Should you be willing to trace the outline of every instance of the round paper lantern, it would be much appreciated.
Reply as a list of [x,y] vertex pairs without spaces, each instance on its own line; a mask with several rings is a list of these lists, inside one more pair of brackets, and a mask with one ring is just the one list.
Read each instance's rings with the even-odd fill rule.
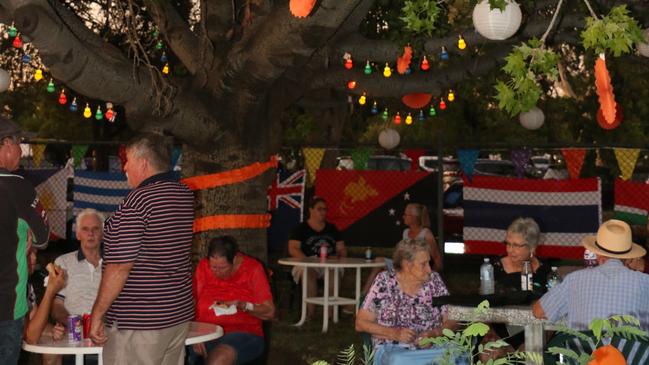
[[395,130],[391,128],[387,128],[380,132],[378,139],[379,144],[384,148],[389,150],[394,148],[398,145],[400,141],[400,137],[399,133]]
[[596,117],[597,121],[601,128],[609,130],[613,129],[619,126],[621,122],[623,119],[623,112],[621,107],[619,103],[618,105],[617,103],[615,121],[614,119],[613,123],[609,123],[605,120],[604,115],[601,109],[598,109],[597,115]]
[[290,0],[289,4],[289,8],[292,15],[299,18],[306,17],[310,14],[314,7],[317,0]]
[[424,107],[429,104],[432,98],[432,94],[428,93],[414,93],[410,94],[402,96],[402,102],[410,108],[415,109],[419,109]]
[[615,347],[611,345],[607,345],[597,348],[593,353],[594,359],[589,362],[588,365],[626,365],[627,363],[625,358],[621,352]]
[[7,90],[9,86],[10,82],[10,77],[9,73],[5,70],[4,69],[0,69],[0,92],[3,92]]
[[488,0],[483,0],[476,5],[473,11],[472,18],[475,29],[484,37],[491,40],[503,40],[512,36],[520,27],[522,19],[522,13],[519,6],[516,2],[508,0],[505,10],[495,9],[491,10],[490,5]]
[[648,28],[643,32],[645,41],[644,43],[638,43],[637,47],[638,49],[639,54],[645,57],[649,57],[649,28]]
[[519,120],[521,125],[525,128],[529,130],[535,130],[539,128],[543,125],[545,117],[542,110],[535,106],[530,111],[526,112],[521,112],[519,115]]

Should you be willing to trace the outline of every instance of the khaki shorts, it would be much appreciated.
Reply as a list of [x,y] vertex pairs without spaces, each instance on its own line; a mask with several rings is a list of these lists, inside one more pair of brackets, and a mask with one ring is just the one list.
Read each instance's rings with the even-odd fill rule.
[[106,327],[108,339],[102,350],[102,357],[104,365],[183,365],[185,356],[185,341],[189,328],[189,323],[184,323],[179,325],[168,328],[157,330],[119,330],[114,327]]
[[[305,268],[301,266],[294,266],[291,271],[294,282],[297,284],[301,281],[302,275]],[[324,277],[324,275],[325,269],[323,268],[310,268],[311,270],[316,272],[318,280],[319,279]],[[344,275],[344,269],[342,268],[337,268],[340,280]]]

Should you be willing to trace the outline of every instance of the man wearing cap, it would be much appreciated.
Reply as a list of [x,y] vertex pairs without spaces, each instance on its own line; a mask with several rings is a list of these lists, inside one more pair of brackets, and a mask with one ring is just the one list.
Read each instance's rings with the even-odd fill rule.
[[533,313],[538,318],[546,318],[553,323],[565,318],[569,327],[579,330],[587,330],[590,322],[596,318],[607,318],[613,315],[625,314],[636,317],[644,330],[649,330],[649,275],[629,269],[624,264],[623,260],[645,256],[646,250],[632,241],[631,229],[628,224],[622,221],[613,219],[605,222],[600,227],[596,236],[586,236],[582,242],[583,246],[597,255],[598,266],[577,271],[568,275],[563,282],[553,288],[534,304]]
[[28,311],[27,290],[28,269],[27,260],[27,231],[32,230],[32,245],[37,248],[45,248],[48,242],[49,230],[44,212],[41,208],[34,187],[22,177],[11,173],[19,167],[21,153],[20,140],[24,135],[16,123],[0,117],[0,364],[16,364],[20,353],[25,315]]

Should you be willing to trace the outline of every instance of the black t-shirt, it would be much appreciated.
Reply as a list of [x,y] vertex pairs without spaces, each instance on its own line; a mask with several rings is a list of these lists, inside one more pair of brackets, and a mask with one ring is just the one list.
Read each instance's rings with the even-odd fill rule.
[[[497,290],[500,294],[508,294],[522,292],[521,287],[521,273],[517,272],[507,273],[504,268],[501,261],[501,257],[493,257],[492,260],[494,268],[494,274]],[[543,261],[539,260],[540,265],[535,273],[533,273],[533,292],[536,296],[541,295],[547,291],[547,280],[550,273],[550,268],[548,264]]]
[[318,256],[320,253],[320,247],[325,243],[328,247],[328,255],[336,255],[336,242],[342,241],[340,233],[334,224],[326,222],[323,230],[317,231],[311,228],[307,222],[302,222],[292,232],[289,237],[290,240],[300,241],[300,247],[302,251],[307,257],[312,256]]

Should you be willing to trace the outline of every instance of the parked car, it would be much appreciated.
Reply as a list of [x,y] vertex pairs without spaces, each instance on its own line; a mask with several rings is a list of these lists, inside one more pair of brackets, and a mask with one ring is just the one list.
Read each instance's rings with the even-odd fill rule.
[[[407,171],[411,169],[411,159],[403,156],[381,155],[369,156],[367,163],[367,170],[386,170]],[[340,170],[341,169],[350,170],[354,169],[354,163],[351,156],[342,156],[337,158],[336,168]]]

